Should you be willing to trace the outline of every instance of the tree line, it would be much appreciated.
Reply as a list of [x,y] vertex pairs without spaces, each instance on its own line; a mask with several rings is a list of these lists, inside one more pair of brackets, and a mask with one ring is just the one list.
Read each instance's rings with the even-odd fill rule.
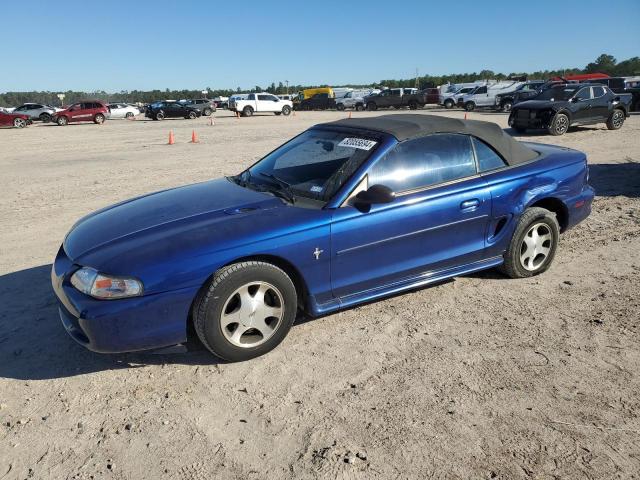
[[[493,79],[500,80],[517,77],[526,77],[532,79],[546,79],[552,77],[583,73],[604,73],[614,76],[623,76],[640,75],[640,57],[635,57],[619,62],[612,55],[602,54],[595,61],[588,64],[583,68],[571,68],[559,70],[548,70],[532,72],[514,72],[507,74],[485,70],[478,72],[437,76],[428,75],[405,79],[389,79],[370,84],[350,84],[342,86],[351,88],[412,87],[427,88],[449,83],[464,83],[478,80]],[[173,99],[202,98],[202,90],[174,90],[166,89],[146,91],[135,90],[110,93],[101,90],[89,92],[74,91],[58,92],[41,91],[21,92],[8,92],[0,94],[0,106],[17,106],[27,102],[32,102],[60,106],[57,93],[65,93],[64,104],[69,104],[88,98],[100,99],[107,102],[140,103],[149,103],[160,100]],[[274,82],[264,88],[257,85],[250,89],[215,89],[207,88],[209,98],[220,96],[229,96],[235,93],[265,91],[275,94],[295,93],[306,88],[324,87],[328,85],[284,85],[282,81],[277,84]]]

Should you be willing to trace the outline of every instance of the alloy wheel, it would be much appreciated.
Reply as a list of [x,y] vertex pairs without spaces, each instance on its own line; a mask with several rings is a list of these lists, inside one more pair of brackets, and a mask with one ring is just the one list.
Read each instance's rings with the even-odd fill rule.
[[220,321],[220,328],[227,341],[235,346],[245,348],[252,348],[261,345],[272,337],[282,322],[284,314],[284,302],[282,294],[276,287],[266,282],[258,281],[245,284],[234,291],[227,299],[222,310]]
[[520,262],[523,268],[529,271],[536,271],[545,263],[551,251],[553,239],[553,234],[549,226],[544,223],[537,223],[529,228],[522,241],[520,252]]
[[624,116],[623,112],[618,109],[618,110],[615,111],[613,115],[612,122],[613,125],[616,129],[621,127],[624,121]]

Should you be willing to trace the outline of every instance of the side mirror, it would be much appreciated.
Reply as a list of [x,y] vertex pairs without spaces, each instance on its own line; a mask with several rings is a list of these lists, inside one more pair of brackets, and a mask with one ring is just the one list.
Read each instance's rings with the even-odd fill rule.
[[351,201],[352,205],[359,210],[365,213],[369,211],[371,206],[375,204],[391,203],[395,198],[395,194],[390,188],[383,185],[378,184],[370,187],[367,190],[359,192]]
[[581,101],[581,99],[577,97],[572,97],[571,100],[572,103],[577,103]]

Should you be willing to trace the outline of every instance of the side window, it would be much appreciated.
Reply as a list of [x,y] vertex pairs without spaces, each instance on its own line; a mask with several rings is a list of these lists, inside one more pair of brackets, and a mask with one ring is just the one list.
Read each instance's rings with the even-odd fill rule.
[[258,100],[270,100],[269,95],[258,95]]
[[474,93],[479,94],[486,94],[487,92],[487,87],[485,86],[478,88],[478,90]]
[[247,98],[247,100],[256,100],[256,98],[255,94],[249,94]]
[[503,167],[506,165],[503,159],[490,147],[484,143],[484,142],[473,137],[472,140],[475,151],[479,171],[484,172]]
[[581,100],[587,100],[591,98],[591,87],[587,87],[582,89],[576,94],[576,98],[580,99]]
[[605,93],[605,89],[606,88],[598,86],[600,87],[593,87],[593,97],[596,98],[597,98],[604,95]]
[[434,134],[421,138],[402,142],[373,166],[369,172],[369,185],[381,184],[390,188],[395,192],[401,192],[420,188],[474,175],[476,171],[472,150],[470,137],[458,134]]

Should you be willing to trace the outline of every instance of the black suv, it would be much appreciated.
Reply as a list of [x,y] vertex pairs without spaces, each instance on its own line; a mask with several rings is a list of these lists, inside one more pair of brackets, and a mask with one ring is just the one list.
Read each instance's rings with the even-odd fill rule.
[[542,80],[538,80],[534,81],[529,81],[519,86],[513,91],[505,93],[496,94],[496,108],[505,112],[509,112],[514,104],[518,102],[514,99],[518,98],[518,101],[522,101],[527,98],[537,95],[539,88],[546,82]]
[[213,100],[205,99],[188,99],[186,100],[182,100],[178,103],[194,108],[198,110],[205,116],[209,116],[216,111],[216,104]]
[[166,118],[178,118],[193,119],[201,116],[200,110],[178,102],[170,102],[164,101],[162,102],[156,102],[151,104],[146,108],[145,115],[147,117],[156,120],[162,120]]
[[565,84],[553,86],[543,91],[533,99],[521,102],[513,106],[509,119],[509,125],[520,134],[528,129],[545,128],[551,135],[563,135],[572,126],[606,123],[608,129],[615,130],[621,127],[628,116],[632,99],[630,94],[615,94],[608,87],[598,84]]

